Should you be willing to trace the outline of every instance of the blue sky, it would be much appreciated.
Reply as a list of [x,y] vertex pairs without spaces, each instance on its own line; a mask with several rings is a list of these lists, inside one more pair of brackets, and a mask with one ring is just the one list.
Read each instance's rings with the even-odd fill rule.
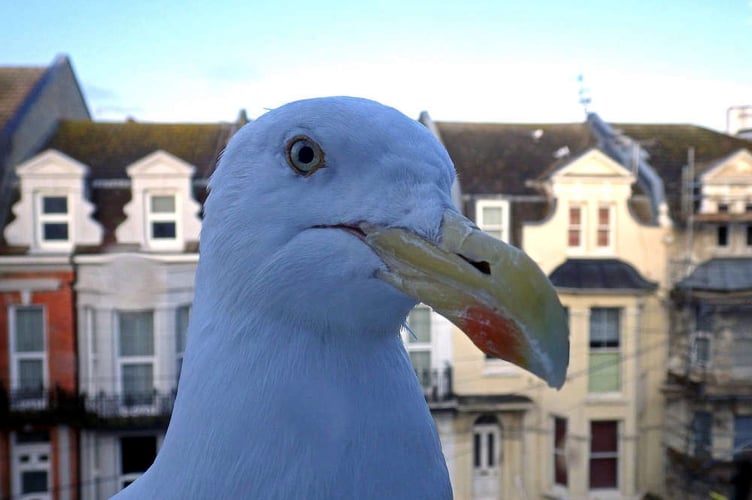
[[232,121],[242,107],[253,117],[285,102],[318,95],[347,94],[374,98],[414,116],[427,109],[436,120],[519,122],[581,121],[585,115],[578,101],[578,74],[583,73],[592,98],[591,108],[609,122],[693,123],[723,130],[728,106],[752,103],[752,0],[684,1],[475,1],[453,2],[390,0],[381,2],[293,1],[82,1],[27,0],[0,4],[0,65],[47,65],[60,53],[69,54],[95,118],[115,121],[130,116],[146,121]]

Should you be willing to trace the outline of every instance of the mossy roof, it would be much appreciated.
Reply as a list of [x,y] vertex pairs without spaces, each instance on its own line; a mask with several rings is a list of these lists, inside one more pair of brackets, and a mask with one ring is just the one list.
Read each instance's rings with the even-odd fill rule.
[[163,150],[170,153],[196,167],[195,178],[207,178],[213,169],[219,154],[227,143],[234,130],[234,125],[221,123],[199,124],[144,123],[130,121],[119,123],[80,121],[62,121],[41,150],[55,149],[77,160],[90,167],[90,175],[92,179],[127,179],[126,167],[157,150]]

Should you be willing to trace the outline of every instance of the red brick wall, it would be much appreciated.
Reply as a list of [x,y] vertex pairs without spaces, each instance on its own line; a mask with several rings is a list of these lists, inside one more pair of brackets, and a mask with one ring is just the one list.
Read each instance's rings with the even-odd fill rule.
[[[0,273],[0,279],[50,278],[59,280],[60,286],[57,290],[49,291],[32,292],[30,303],[44,305],[45,309],[47,332],[48,379],[50,389],[59,386],[66,391],[77,391],[76,374],[75,313],[75,304],[72,286],[74,278],[73,272],[33,272],[17,273]],[[9,364],[8,309],[10,305],[22,304],[21,292],[0,292],[0,381],[8,389],[10,375]]]

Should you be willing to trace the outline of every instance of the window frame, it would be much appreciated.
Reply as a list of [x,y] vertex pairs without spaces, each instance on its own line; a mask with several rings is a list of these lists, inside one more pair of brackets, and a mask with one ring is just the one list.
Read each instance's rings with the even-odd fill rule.
[[[586,215],[585,204],[581,203],[570,203],[567,208],[567,223],[566,246],[569,252],[582,252],[585,248],[585,243]],[[572,214],[575,209],[578,214],[579,221],[574,224]],[[577,245],[572,245],[572,235],[577,234]]]
[[[596,250],[600,252],[609,252],[613,250],[614,246],[614,230],[616,226],[615,221],[615,211],[613,205],[601,203],[597,207],[596,215],[595,246]],[[601,222],[601,213],[602,209],[607,211],[608,220],[605,224]],[[605,234],[608,240],[606,245],[601,245],[600,238],[601,234]]]
[[[429,306],[422,304],[418,304],[411,310],[406,319],[407,326],[412,330],[413,326],[410,320],[411,316],[417,312],[423,313],[427,314],[428,336],[428,341],[420,341],[417,331],[412,333],[409,331],[403,333],[403,342],[410,358],[410,360],[419,382],[424,389],[430,389],[433,385],[434,374],[435,370],[433,364],[434,359],[433,350],[433,345],[434,335],[432,321],[432,310]],[[413,362],[412,353],[428,353],[429,367],[427,374],[419,374]],[[413,339],[413,333],[418,337]]]
[[[620,394],[623,386],[623,378],[621,362],[621,350],[623,342],[622,326],[623,312],[623,308],[619,307],[604,307],[596,306],[590,308],[589,314],[588,335],[588,395],[616,394]],[[615,326],[616,330],[616,338],[615,345],[592,345],[599,340],[593,338],[594,329],[593,318],[595,313],[600,311],[609,312],[615,312],[616,316],[614,325],[601,325],[600,328]],[[594,358],[603,357],[602,354],[611,355],[616,358],[616,390],[595,390],[594,385],[594,379],[602,379],[604,375],[603,371],[604,367],[599,364],[594,363]],[[605,338],[604,343],[609,341]]]
[[[618,491],[620,486],[621,447],[619,438],[620,434],[621,422],[618,420],[590,420],[590,441],[588,461],[588,490],[593,491],[597,490],[604,491]],[[594,486],[593,482],[595,474],[593,474],[593,461],[603,461],[605,460],[614,461],[615,484]],[[615,436],[615,449],[606,451],[594,451],[595,438],[595,425],[612,424],[614,427],[613,431]]]
[[[72,197],[66,192],[42,190],[34,192],[35,222],[35,240],[39,248],[45,250],[69,250],[73,243],[73,215]],[[63,223],[67,226],[67,235],[66,239],[46,239],[44,236],[44,230],[45,224],[60,224]],[[44,210],[44,202],[45,198],[64,198],[66,201],[66,213],[46,213]]]
[[[119,397],[120,405],[126,410],[154,407],[156,401],[154,397],[154,392],[156,388],[157,359],[157,347],[155,323],[155,312],[152,308],[142,310],[116,310],[114,316],[115,329],[116,333],[115,337],[117,376],[117,392]],[[152,354],[123,355],[121,351],[122,341],[121,314],[145,314],[150,314],[151,318]],[[135,403],[129,400],[130,395],[126,393],[124,382],[124,378],[123,367],[128,366],[146,365],[144,364],[150,364],[152,369],[151,384],[152,383],[151,397],[142,396],[135,394]]]
[[[8,315],[9,327],[8,332],[10,367],[11,406],[15,408],[45,407],[47,392],[49,387],[48,360],[48,331],[46,305],[42,304],[14,304],[9,306]],[[17,352],[16,340],[17,316],[19,310],[37,310],[41,311],[42,335],[43,347],[41,351]],[[42,368],[42,385],[40,397],[25,397],[19,394],[23,389],[20,385],[20,362],[25,360],[32,361],[40,361]]]
[[[148,190],[144,192],[145,235],[145,239],[149,247],[155,249],[171,249],[182,240],[181,209],[181,200],[180,193],[174,191],[156,190]],[[153,232],[153,223],[170,223],[174,224],[175,236],[171,238],[154,237]],[[170,212],[153,211],[153,199],[159,197],[173,197],[174,211]]]
[[[510,204],[509,200],[499,199],[480,199],[475,201],[476,221],[477,226],[483,231],[500,240],[511,244],[510,221]],[[484,208],[497,208],[501,210],[501,222],[497,224],[491,223],[487,223],[484,219]],[[495,232],[499,233],[499,237],[495,236]]]
[[[552,481],[555,486],[564,488],[568,488],[568,468],[566,452],[566,447],[568,436],[568,418],[554,415],[552,419]],[[558,466],[562,461],[564,466],[563,473],[563,481],[559,481]],[[559,441],[559,423],[563,423],[563,436]]]

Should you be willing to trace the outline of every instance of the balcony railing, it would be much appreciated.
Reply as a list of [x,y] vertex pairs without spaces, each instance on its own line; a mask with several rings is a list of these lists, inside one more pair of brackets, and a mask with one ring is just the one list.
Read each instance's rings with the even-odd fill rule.
[[454,398],[453,390],[452,369],[450,365],[440,369],[415,370],[419,381],[423,389],[425,398],[429,402],[437,402],[448,401]]
[[84,406],[87,413],[99,418],[156,417],[170,417],[174,404],[177,390],[162,392],[154,391],[146,393],[113,394],[109,393],[99,393],[95,395],[83,395]]
[[0,385],[0,421],[7,422],[12,425],[20,423],[71,422],[80,421],[84,413],[81,399],[74,393],[58,387],[51,389],[14,389],[8,390]]

